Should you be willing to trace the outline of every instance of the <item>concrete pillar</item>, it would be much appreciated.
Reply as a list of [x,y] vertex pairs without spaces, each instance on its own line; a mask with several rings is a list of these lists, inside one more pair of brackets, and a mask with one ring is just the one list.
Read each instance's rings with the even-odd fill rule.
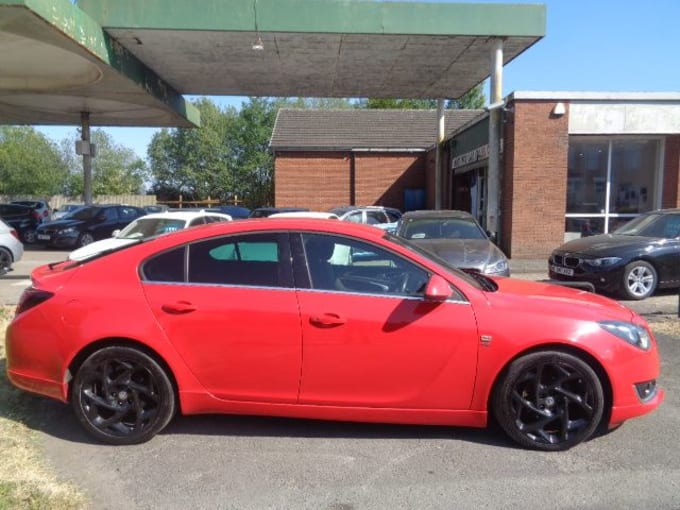
[[437,133],[437,140],[435,150],[435,188],[434,192],[435,202],[435,209],[438,210],[442,209],[442,146],[445,135],[445,103],[444,99],[438,99],[437,104],[437,120],[438,124]]
[[89,112],[81,112],[81,138],[83,142],[83,149],[82,153],[83,161],[83,200],[86,205],[91,205],[93,201],[92,190],[92,170],[91,166],[92,154],[90,140],[90,119]]
[[491,63],[489,119],[489,146],[487,186],[486,229],[496,236],[496,242],[500,242],[500,224],[501,176],[500,151],[503,101],[502,92],[503,48],[503,39],[494,39],[491,54]]

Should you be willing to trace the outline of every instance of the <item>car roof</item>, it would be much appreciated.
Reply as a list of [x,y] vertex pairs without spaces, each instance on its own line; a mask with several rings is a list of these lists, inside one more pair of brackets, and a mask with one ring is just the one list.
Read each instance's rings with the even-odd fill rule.
[[175,219],[190,220],[198,217],[209,216],[213,216],[231,219],[231,216],[226,214],[213,211],[163,211],[165,212],[150,213],[140,217],[137,219]]
[[306,218],[329,219],[338,219],[338,216],[336,214],[329,212],[307,211],[289,211],[287,212],[278,212],[273,214],[268,217],[271,218],[283,218],[287,217],[292,218]]
[[408,211],[402,215],[402,220],[427,218],[438,219],[454,218],[473,219],[475,218],[468,212],[459,210],[418,210],[416,211]]

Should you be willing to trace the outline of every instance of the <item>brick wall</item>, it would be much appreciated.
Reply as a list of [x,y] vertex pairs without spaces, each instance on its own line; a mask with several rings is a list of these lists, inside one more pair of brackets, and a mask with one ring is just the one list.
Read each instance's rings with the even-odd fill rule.
[[662,208],[680,208],[680,135],[666,136],[665,143],[663,174],[663,183]]
[[278,153],[275,159],[274,176],[275,206],[282,207],[306,207],[312,210],[325,211],[333,207],[350,203],[350,182],[351,154],[347,152],[343,153],[324,152],[320,153]]
[[332,152],[306,153],[287,152],[276,154],[274,172],[275,205],[280,207],[287,206],[305,207],[322,211],[341,205],[383,205],[403,209],[405,188],[425,188],[425,153],[336,153]]
[[559,117],[550,115],[555,101],[515,101],[513,117],[505,126],[508,145],[504,147],[505,169],[502,205],[504,235],[503,248],[511,258],[526,259],[546,259],[554,248],[563,243],[564,239],[568,153],[568,113]]
[[425,153],[408,154],[390,153],[375,154],[371,153],[355,153],[356,181],[356,205],[382,205],[404,209],[404,191],[408,188],[425,188]]

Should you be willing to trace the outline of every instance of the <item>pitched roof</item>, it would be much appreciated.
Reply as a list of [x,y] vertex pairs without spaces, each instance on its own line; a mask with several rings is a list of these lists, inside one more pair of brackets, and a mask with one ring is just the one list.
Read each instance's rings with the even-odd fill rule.
[[[281,109],[278,113],[270,143],[273,150],[327,150],[382,149],[425,150],[434,146],[437,136],[437,110],[363,109],[331,110],[320,109]],[[447,137],[472,120],[484,114],[484,110],[445,110],[445,132]]]

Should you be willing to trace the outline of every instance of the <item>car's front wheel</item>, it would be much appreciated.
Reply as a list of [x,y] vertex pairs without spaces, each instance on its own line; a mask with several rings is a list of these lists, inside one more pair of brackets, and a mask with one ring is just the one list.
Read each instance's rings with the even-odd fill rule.
[[71,401],[77,418],[88,432],[101,441],[116,445],[141,443],[150,439],[168,424],[175,412],[176,403],[172,384],[164,369],[152,357],[137,349],[120,346],[113,346],[103,348],[93,353],[85,360],[77,371],[71,387]]
[[93,238],[92,234],[86,232],[81,235],[77,244],[81,247],[85,246],[94,242],[94,238]]
[[621,289],[622,296],[627,299],[640,300],[647,298],[655,291],[658,279],[656,270],[651,264],[645,261],[639,260],[630,263],[625,267]]
[[500,426],[511,438],[524,447],[545,451],[559,451],[568,449],[589,438],[596,430],[602,418],[605,404],[602,384],[594,370],[583,360],[569,353],[558,351],[542,351],[525,355],[512,362],[495,389],[492,401],[492,411]]

